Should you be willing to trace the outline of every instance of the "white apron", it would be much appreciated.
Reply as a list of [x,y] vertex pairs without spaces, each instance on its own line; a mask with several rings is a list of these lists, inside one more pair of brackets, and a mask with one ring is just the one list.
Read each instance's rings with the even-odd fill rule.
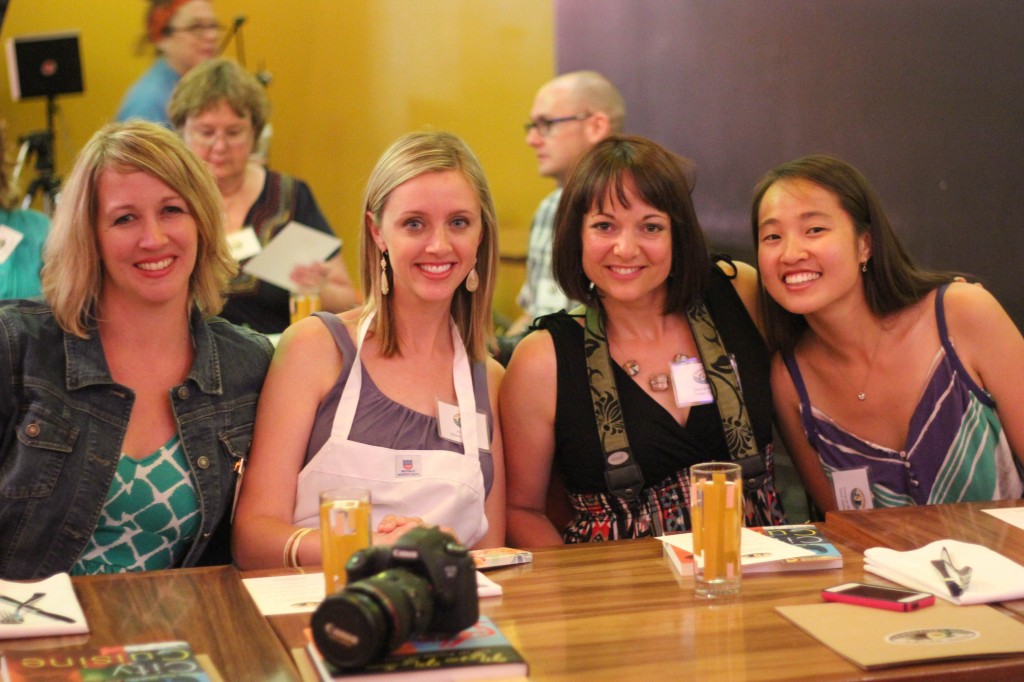
[[[361,349],[371,318],[360,323],[354,361],[336,411],[330,438],[299,473],[293,523],[300,526],[315,527],[319,526],[319,493],[323,490],[342,487],[361,487],[371,490],[372,528],[376,529],[381,519],[388,514],[421,517],[426,524],[446,526],[454,530],[465,545],[472,546],[487,532],[488,524],[484,511],[485,489],[479,457],[477,419],[460,417],[464,454],[445,450],[399,450],[351,441],[349,435],[359,399],[362,379]],[[460,415],[477,415],[469,359],[453,320],[450,325],[454,349],[453,378]]]

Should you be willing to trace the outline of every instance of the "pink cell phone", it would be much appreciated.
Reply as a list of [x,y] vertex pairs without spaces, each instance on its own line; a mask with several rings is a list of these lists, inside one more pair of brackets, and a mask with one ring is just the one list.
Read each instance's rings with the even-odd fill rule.
[[933,605],[936,598],[932,594],[872,584],[860,583],[847,583],[822,590],[822,598],[826,601],[845,603],[897,611],[911,611]]

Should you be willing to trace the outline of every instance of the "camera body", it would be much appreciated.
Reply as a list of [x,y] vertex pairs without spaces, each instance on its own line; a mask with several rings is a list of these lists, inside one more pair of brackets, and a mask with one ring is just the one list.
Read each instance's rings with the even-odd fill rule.
[[326,659],[340,668],[358,668],[388,653],[414,635],[432,634],[445,635],[456,633],[474,624],[479,618],[475,565],[466,548],[450,535],[434,527],[420,526],[410,530],[390,546],[371,547],[355,553],[346,564],[347,584],[343,591],[327,597],[314,613],[311,623],[315,642]]
[[346,565],[348,585],[391,569],[403,569],[427,580],[432,589],[433,600],[432,617],[422,633],[454,634],[475,623],[479,616],[475,569],[475,565],[466,548],[457,542],[454,537],[434,527],[421,526],[409,530],[391,546],[372,547],[356,552]]

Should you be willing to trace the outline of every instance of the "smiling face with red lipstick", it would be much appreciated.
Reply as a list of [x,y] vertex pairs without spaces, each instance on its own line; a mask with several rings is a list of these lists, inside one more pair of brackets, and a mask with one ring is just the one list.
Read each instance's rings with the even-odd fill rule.
[[173,304],[184,310],[189,297],[189,281],[196,263],[198,244],[197,224],[185,200],[165,183],[142,171],[124,172],[108,167],[99,175],[97,203],[97,238],[100,257],[104,266],[101,300],[108,301],[113,297],[144,304]]
[[870,234],[866,232],[859,234],[851,217],[843,208],[835,194],[822,186],[804,178],[778,180],[764,192],[758,211],[758,262],[763,284],[768,295],[790,313],[806,315],[822,311],[834,305],[852,301],[864,306],[865,296],[860,267],[871,257]]

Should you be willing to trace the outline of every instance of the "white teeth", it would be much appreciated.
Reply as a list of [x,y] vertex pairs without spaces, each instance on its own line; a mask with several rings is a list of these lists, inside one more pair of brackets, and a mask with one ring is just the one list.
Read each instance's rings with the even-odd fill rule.
[[785,282],[788,284],[799,284],[818,279],[821,275],[820,273],[808,272],[803,272],[792,274],[785,276]]
[[170,266],[174,259],[171,256],[160,261],[144,263],[140,263],[136,266],[142,270],[151,271],[161,270]]
[[610,268],[612,272],[622,275],[627,275],[632,274],[640,270],[640,267],[636,266],[630,267],[621,267],[611,266]]
[[445,264],[421,264],[420,267],[429,273],[440,274],[446,272],[452,269],[453,265],[454,264],[449,263]]

